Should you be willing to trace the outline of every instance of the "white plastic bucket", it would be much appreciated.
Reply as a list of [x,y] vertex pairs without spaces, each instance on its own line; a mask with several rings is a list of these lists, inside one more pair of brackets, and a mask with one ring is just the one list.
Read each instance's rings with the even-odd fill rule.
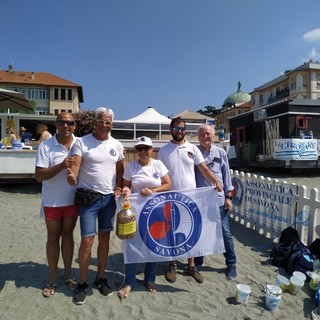
[[306,275],[303,273],[299,271],[294,271],[293,274],[293,276],[300,278],[305,284],[306,279]]
[[272,311],[278,309],[280,304],[282,291],[280,287],[275,285],[267,285],[266,288],[265,301],[265,305],[267,310]]
[[290,292],[295,295],[300,292],[302,287],[303,287],[304,283],[305,282],[301,279],[295,276],[292,276],[290,279],[290,283],[289,288]]
[[251,290],[250,286],[243,284],[237,284],[236,291],[236,301],[239,303],[244,304],[248,303],[250,292],[251,294]]
[[289,288],[290,282],[290,280],[284,276],[280,275],[278,275],[275,282],[275,285],[280,287],[282,291],[284,291]]

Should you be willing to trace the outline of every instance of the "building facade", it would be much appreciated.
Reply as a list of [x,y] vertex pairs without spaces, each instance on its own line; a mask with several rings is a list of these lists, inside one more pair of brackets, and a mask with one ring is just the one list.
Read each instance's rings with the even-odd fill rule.
[[292,70],[287,70],[280,76],[254,89],[251,93],[251,100],[252,108],[257,108],[274,103],[280,100],[288,98],[291,99],[308,99],[315,100],[320,99],[320,62],[314,62],[310,60],[302,65]]
[[[241,81],[238,82],[238,87],[237,91],[229,95],[225,100],[221,108],[215,117],[216,123],[216,131],[219,136],[224,136],[224,140],[230,140],[230,133],[229,118],[239,115],[251,109],[251,96],[245,92],[241,91]],[[223,135],[222,133],[223,130]]]
[[[82,86],[49,73],[44,72],[22,71],[14,70],[13,66],[9,65],[8,70],[0,70],[0,87],[22,93],[30,102],[34,109],[34,113],[38,115],[56,115],[63,111],[76,112],[80,111],[80,105],[83,101],[83,91]],[[0,110],[0,112],[7,112],[7,110]],[[13,112],[16,110],[11,110],[9,111]]]

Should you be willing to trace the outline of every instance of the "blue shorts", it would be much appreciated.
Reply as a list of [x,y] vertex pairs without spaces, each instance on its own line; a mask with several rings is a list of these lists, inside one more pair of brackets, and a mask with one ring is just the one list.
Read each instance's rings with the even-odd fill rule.
[[80,225],[81,237],[88,237],[97,235],[96,226],[96,222],[98,218],[98,231],[104,231],[109,232],[113,230],[114,218],[116,211],[116,204],[113,193],[112,194],[104,195],[91,205],[87,207],[80,207]]

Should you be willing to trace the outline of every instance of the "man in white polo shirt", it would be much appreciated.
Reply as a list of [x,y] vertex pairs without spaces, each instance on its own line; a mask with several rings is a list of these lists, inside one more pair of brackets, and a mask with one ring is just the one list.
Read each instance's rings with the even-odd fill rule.
[[72,114],[68,112],[62,112],[57,116],[56,123],[57,133],[52,137],[42,142],[39,146],[37,151],[35,175],[37,181],[42,182],[42,205],[44,213],[47,230],[47,238],[46,251],[49,268],[49,281],[42,291],[43,297],[49,297],[55,294],[58,282],[57,273],[57,268],[60,252],[61,251],[64,264],[64,280],[69,289],[73,290],[76,284],[72,277],[71,270],[74,247],[73,233],[79,213],[79,208],[74,203],[75,186],[70,186],[67,182],[67,168],[71,166],[74,162],[74,158],[70,155],[70,150],[77,138],[73,134],[76,125]]
[[[195,171],[195,167],[197,167],[206,179],[216,187],[218,191],[222,191],[222,186],[218,179],[206,165],[203,157],[197,146],[190,143],[185,139],[186,123],[182,118],[178,117],[171,120],[170,129],[172,137],[171,141],[160,149],[158,153],[158,159],[162,161],[168,169],[172,184],[171,190],[196,189]],[[203,278],[195,266],[194,262],[194,258],[189,258],[188,261],[187,273],[195,279],[199,283],[203,283]],[[176,281],[177,273],[177,266],[176,261],[172,261],[169,270],[165,275],[166,280],[172,283]]]

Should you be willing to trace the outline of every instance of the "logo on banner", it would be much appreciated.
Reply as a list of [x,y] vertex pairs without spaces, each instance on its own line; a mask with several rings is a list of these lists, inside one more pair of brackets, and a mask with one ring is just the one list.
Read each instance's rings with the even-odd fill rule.
[[234,189],[232,192],[233,199],[233,203],[236,205],[241,205],[241,204],[243,200],[244,188],[242,182],[239,178],[235,177],[233,177],[232,180],[232,184],[234,188]]
[[178,256],[186,253],[192,249],[197,243],[201,235],[202,227],[202,220],[200,211],[196,203],[189,197],[184,194],[176,192],[168,192],[156,196],[147,201],[141,210],[139,221],[139,232],[142,240],[150,250],[156,254],[163,256]]

